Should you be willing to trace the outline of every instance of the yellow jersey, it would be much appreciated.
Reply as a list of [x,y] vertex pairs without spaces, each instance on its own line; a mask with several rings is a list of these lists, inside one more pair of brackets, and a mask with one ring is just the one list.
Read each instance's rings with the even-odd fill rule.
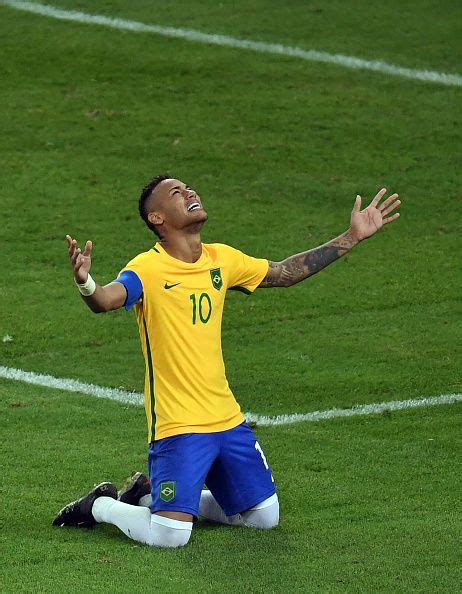
[[[226,289],[239,289],[247,293],[254,292],[267,273],[269,265],[267,260],[250,257],[238,250],[223,244],[203,244],[200,258],[194,263],[187,263],[170,256],[158,241],[154,247],[131,260],[116,279],[127,287],[127,310],[135,300],[135,309],[146,366],[145,385],[144,390],[149,442],[178,434],[214,432],[230,429],[241,423],[244,417],[226,379],[221,343],[221,325]],[[139,288],[134,290],[123,279],[132,276]]]

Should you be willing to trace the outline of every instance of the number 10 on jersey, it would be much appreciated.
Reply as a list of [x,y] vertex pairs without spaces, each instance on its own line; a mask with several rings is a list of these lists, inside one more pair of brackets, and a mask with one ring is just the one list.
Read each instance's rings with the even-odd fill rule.
[[202,323],[205,324],[209,321],[212,311],[212,303],[210,298],[208,294],[205,292],[198,297],[194,294],[191,294],[189,297],[192,303],[192,323],[194,326],[199,318]]

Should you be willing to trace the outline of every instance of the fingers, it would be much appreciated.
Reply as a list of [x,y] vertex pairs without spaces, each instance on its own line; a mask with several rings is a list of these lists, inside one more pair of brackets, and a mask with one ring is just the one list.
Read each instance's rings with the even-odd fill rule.
[[76,249],[77,249],[77,244],[76,240],[71,237],[70,235],[66,235],[66,238],[68,246],[68,252],[70,257],[72,258]]
[[383,225],[385,225],[391,222],[396,219],[400,216],[400,213],[395,213],[395,214],[389,217],[382,219]]
[[74,246],[76,245],[76,241],[69,235],[66,235],[66,239],[68,248],[68,251],[70,256],[72,255],[74,250]]
[[355,201],[353,209],[353,212],[360,212],[361,206],[361,196],[359,195],[357,195]]
[[399,200],[397,200],[387,208],[383,210],[382,209],[378,209],[381,210],[382,217],[384,217],[397,208],[401,203],[401,201]]
[[83,264],[84,264],[85,260],[84,256],[80,253],[79,253],[77,257],[76,261],[73,267],[74,271],[74,273],[77,273]]
[[74,277],[77,282],[85,282],[88,277],[88,273],[87,266],[83,266],[88,264],[90,258],[85,256],[81,252],[80,248],[77,248],[71,260],[71,266],[73,271]]
[[72,248],[72,253],[70,258],[71,262],[71,264],[75,269],[75,267],[79,261],[79,267],[84,260],[86,256],[85,254],[82,254],[81,249],[73,245]]
[[[74,257],[77,253],[81,253],[80,249],[77,245],[77,241],[70,236],[71,235],[66,235],[66,239],[68,247],[68,250],[71,261],[75,261]],[[83,254],[84,256],[89,257],[91,253],[92,247],[92,243],[90,240],[86,242],[85,247]]]
[[387,188],[382,188],[376,195],[373,199],[370,205],[371,206],[376,207],[379,202],[385,194],[387,190],[385,189]]
[[80,283],[86,282],[88,277],[88,273],[91,263],[91,259],[92,241],[86,241],[84,252],[77,246],[77,241],[69,235],[66,235],[66,239],[67,243],[71,266],[76,281]]
[[91,241],[87,241],[85,246],[84,255],[84,256],[89,257],[91,253],[92,247],[92,243]]
[[71,263],[74,268],[78,264],[79,266],[89,257],[85,255],[85,254],[81,252],[80,248],[77,248],[71,258]]
[[77,261],[77,260],[81,254],[81,252],[80,248],[75,248],[72,255],[71,256],[71,263],[74,267]]
[[398,198],[398,195],[399,194],[395,193],[390,196],[382,203],[377,207],[379,209],[378,210],[382,211],[390,204]]

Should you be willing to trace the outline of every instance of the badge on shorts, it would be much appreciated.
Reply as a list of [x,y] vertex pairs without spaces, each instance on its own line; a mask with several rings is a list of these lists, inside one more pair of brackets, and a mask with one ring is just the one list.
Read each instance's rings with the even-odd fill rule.
[[218,269],[212,269],[210,272],[213,287],[217,290],[220,290],[222,286],[222,280],[220,268],[216,268]]
[[168,481],[160,483],[159,494],[161,500],[165,502],[170,502],[175,498],[176,486],[176,481]]

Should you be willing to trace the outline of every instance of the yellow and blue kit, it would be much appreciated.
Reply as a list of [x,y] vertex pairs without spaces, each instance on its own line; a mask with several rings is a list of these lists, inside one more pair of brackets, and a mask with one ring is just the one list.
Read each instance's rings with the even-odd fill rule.
[[129,262],[117,279],[127,288],[126,308],[135,308],[146,366],[145,385],[145,407],[149,431],[148,442],[187,432],[201,433],[226,430],[236,426],[245,419],[229,387],[226,377],[221,345],[221,324],[226,291],[231,288],[252,293],[268,272],[268,261],[247,256],[240,251],[223,244],[202,244],[202,254],[195,263],[187,263],[171,257],[158,242],[152,249],[139,255]]
[[[226,489],[213,488],[217,501],[233,513],[244,510],[235,508],[244,505],[253,506],[275,492],[271,473],[253,432],[248,427],[226,378],[221,345],[221,324],[226,291],[234,288],[250,294],[256,289],[268,272],[268,260],[251,257],[225,244],[203,244],[200,258],[195,263],[187,263],[170,256],[159,241],[152,249],[137,256],[127,264],[116,280],[124,285],[127,291],[125,309],[135,309],[146,366],[145,383],[145,408],[148,424],[148,440],[151,444],[150,463],[153,502],[152,511],[171,509],[196,515],[202,485],[209,475],[209,482],[221,484],[220,477],[230,472],[236,480],[232,483],[235,496]],[[246,464],[261,466],[262,480],[254,475],[251,489],[245,469]],[[216,470],[221,463],[223,473]],[[226,445],[233,443],[234,450]]]

